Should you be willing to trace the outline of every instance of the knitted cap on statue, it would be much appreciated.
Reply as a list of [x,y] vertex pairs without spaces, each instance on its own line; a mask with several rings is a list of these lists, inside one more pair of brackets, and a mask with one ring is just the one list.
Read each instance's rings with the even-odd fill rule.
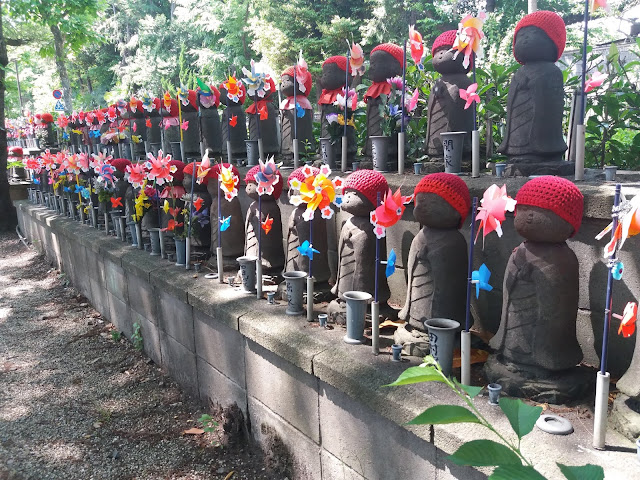
[[[519,31],[526,27],[536,27],[543,30],[556,47],[557,53],[555,61],[559,60],[566,46],[566,27],[564,22],[558,14],[550,11],[541,10],[527,15],[520,20],[516,26],[515,30],[513,43],[515,48],[516,39]],[[517,61],[522,64],[525,63],[516,55],[514,47],[514,55]]]
[[456,175],[448,173],[435,173],[426,176],[419,182],[414,191],[415,196],[421,193],[433,193],[439,195],[459,213],[461,218],[459,227],[462,227],[462,223],[467,216],[471,207],[471,200],[469,190],[466,184],[461,178]]
[[377,46],[371,51],[369,72],[368,73],[369,77],[373,82],[364,95],[365,103],[371,98],[377,98],[382,94],[388,95],[391,91],[391,87],[386,80],[390,78],[398,76],[402,74],[402,67],[404,60],[404,55],[403,50],[400,46],[390,43],[385,43]]
[[[268,197],[276,200],[280,198],[283,190],[283,183],[282,174],[280,174],[280,180],[273,185],[274,190],[271,195],[263,195],[263,199],[264,198]],[[260,164],[251,168],[247,173],[244,180],[246,184],[253,183],[257,183],[255,176],[260,170]]]
[[[439,35],[434,41],[433,45],[431,50],[432,56],[435,56],[436,51],[441,48],[446,48],[447,50],[451,50],[454,44],[457,37],[457,30],[448,30]],[[468,70],[469,72],[473,65],[475,54],[470,55],[470,62]]]
[[344,190],[354,190],[361,193],[371,202],[372,206],[377,206],[379,193],[381,202],[388,189],[388,184],[384,175],[376,171],[363,169],[364,170],[358,170],[352,173],[346,178],[345,183]]
[[[305,92],[303,93],[299,90],[299,95],[307,96],[310,94],[312,86],[312,77],[310,72],[306,71],[303,79],[296,78],[297,83],[302,82],[303,86],[304,84]],[[290,66],[283,71],[281,76],[289,76],[293,79],[294,73],[294,66]],[[346,63],[346,57],[345,60]]]

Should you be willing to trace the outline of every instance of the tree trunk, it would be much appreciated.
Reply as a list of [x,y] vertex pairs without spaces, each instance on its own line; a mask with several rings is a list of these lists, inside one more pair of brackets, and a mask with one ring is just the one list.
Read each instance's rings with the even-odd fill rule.
[[62,33],[57,25],[51,25],[50,28],[54,38],[55,61],[62,87],[65,106],[65,113],[70,114],[73,110],[71,88],[65,61],[64,48],[64,39]]
[[[0,14],[0,117],[0,231],[7,231],[15,227],[17,223],[16,213],[11,201],[9,187],[9,183],[7,177],[7,141],[5,126],[5,92],[6,88],[5,81],[5,70],[8,64],[7,49],[2,28],[2,17]],[[0,10],[3,2],[0,0]]]

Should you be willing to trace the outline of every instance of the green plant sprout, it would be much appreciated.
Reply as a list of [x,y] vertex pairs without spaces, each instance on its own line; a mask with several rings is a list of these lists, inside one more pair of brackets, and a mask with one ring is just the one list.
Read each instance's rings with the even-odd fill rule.
[[[205,433],[216,433],[216,428],[219,424],[211,416],[207,414],[203,414],[198,420],[202,425],[202,427]],[[221,446],[221,443],[218,441],[212,441],[213,446]]]
[[133,344],[135,349],[139,351],[142,351],[143,347],[143,339],[141,329],[141,325],[137,322],[133,324],[133,333],[131,337],[131,340]]
[[111,337],[113,341],[117,343],[121,340],[122,334],[122,333],[116,330],[112,330],[111,333]]
[[[450,387],[453,392],[467,404],[469,408],[457,405],[436,405],[429,408],[409,422],[408,425],[427,425],[465,423],[475,423],[484,426],[496,435],[502,443],[487,439],[473,440],[463,444],[448,459],[457,465],[476,467],[496,467],[488,480],[547,480],[521,452],[521,439],[531,432],[542,411],[542,407],[530,406],[518,399],[504,397],[500,399],[499,405],[517,436],[517,444],[508,440],[478,411],[472,400],[482,391],[483,387],[463,385],[454,378],[446,378],[439,365],[431,356],[426,356],[422,365],[408,368],[392,383],[385,386],[396,386],[427,382],[440,382]],[[602,467],[590,464],[582,466],[569,466],[557,463],[564,477],[570,480],[604,480],[604,471]]]

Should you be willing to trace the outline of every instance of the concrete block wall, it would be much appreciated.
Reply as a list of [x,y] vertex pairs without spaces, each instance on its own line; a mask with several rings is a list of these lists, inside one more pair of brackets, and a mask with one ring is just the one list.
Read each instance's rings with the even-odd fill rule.
[[[294,479],[436,479],[487,479],[486,473],[452,464],[447,459],[464,441],[488,436],[477,426],[406,427],[402,425],[432,405],[458,401],[442,384],[425,384],[395,388],[383,388],[408,367],[420,363],[413,357],[401,364],[390,362],[390,354],[372,355],[369,347],[345,345],[341,329],[325,330],[301,317],[289,317],[284,314],[285,305],[269,305],[235,289],[190,273],[77,222],[57,217],[45,208],[18,201],[17,205],[20,227],[30,241],[54,263],[106,318],[130,337],[136,323],[141,326],[144,350],[191,394],[207,405],[237,405],[244,413],[254,439],[267,450],[276,443],[290,456]],[[534,432],[539,443],[549,445],[551,452],[542,460],[555,469],[554,461],[574,446],[556,444],[542,433]],[[506,421],[480,399],[476,405],[487,418],[506,429]],[[617,452],[606,458],[587,452],[585,462],[622,464]]]

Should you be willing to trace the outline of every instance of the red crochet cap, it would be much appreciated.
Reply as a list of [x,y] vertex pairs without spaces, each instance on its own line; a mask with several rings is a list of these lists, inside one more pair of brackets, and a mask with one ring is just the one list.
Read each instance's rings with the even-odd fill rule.
[[123,173],[127,172],[126,171],[126,167],[132,163],[127,159],[123,158],[117,158],[110,161],[110,165],[111,165],[119,171]]
[[[515,46],[515,41],[518,31],[523,28],[529,26],[534,26],[543,30],[556,46],[557,50],[557,56],[556,61],[559,60],[566,46],[566,27],[564,21],[557,13],[551,11],[541,10],[524,16],[516,26],[514,34],[513,43]],[[517,62],[523,63],[516,57]]]
[[165,107],[164,100],[162,100],[161,110],[164,115],[168,114],[168,116],[175,117],[179,117],[178,104],[177,100],[176,100],[172,98],[170,102],[170,109],[167,113],[167,109]]
[[8,148],[8,153],[10,157],[22,157],[23,155],[23,149],[20,147],[12,147]]
[[397,60],[400,65],[403,65],[404,59],[403,49],[399,46],[395,44],[391,43],[384,43],[386,44],[381,44],[375,47],[371,52],[372,55],[376,51],[385,51],[391,55]]
[[[188,90],[188,102],[189,102],[187,106],[191,107],[197,110],[198,109],[197,100],[197,94],[195,90]],[[184,110],[185,106],[181,105]],[[172,104],[172,109],[173,107],[173,102]]]
[[447,47],[452,48],[456,39],[457,31],[455,30],[448,30],[439,35],[435,40],[432,47],[432,55],[434,55],[436,50],[442,47]]
[[346,72],[347,66],[347,60],[345,56],[333,56],[328,58],[324,61],[322,65],[323,67],[327,64],[333,63],[337,65],[340,69]]
[[[312,79],[311,75],[307,70],[305,77],[303,81],[306,90],[303,95],[308,96],[311,90],[312,86]],[[283,71],[281,76],[283,76],[287,75],[293,78],[294,72],[294,66],[289,67]],[[298,80],[297,76],[295,80]]]
[[183,173],[185,166],[185,165],[182,161],[178,160],[171,160],[169,163],[170,166],[176,166],[177,170],[172,174],[173,176],[173,184],[181,184],[184,178],[184,173]]
[[517,206],[524,205],[533,206],[549,210],[572,225],[574,229],[572,236],[576,234],[581,224],[583,213],[583,195],[573,182],[561,177],[551,176],[543,176],[533,179],[524,184],[518,192],[516,196],[516,216],[517,214]]
[[[281,195],[283,188],[283,182],[284,182],[281,172],[280,174],[280,179],[274,186],[274,193],[270,196],[275,199],[279,199]],[[252,182],[257,183],[255,178],[255,174],[259,171],[260,166],[258,165],[251,168],[247,173],[244,180],[246,184]]]
[[381,202],[388,190],[388,184],[383,174],[372,170],[362,169],[363,170],[358,170],[350,174],[345,181],[344,190],[349,189],[357,191],[361,193],[371,202],[373,206],[377,206],[377,194],[380,193],[380,198]]
[[54,120],[52,114],[48,113],[43,113],[41,116],[41,121],[44,123],[53,123]]
[[459,213],[461,218],[459,228],[461,228],[464,221],[468,214],[471,207],[471,200],[469,191],[467,185],[461,178],[456,175],[448,173],[434,173],[424,176],[414,190],[414,194],[425,193],[435,193],[445,200]]
[[[289,175],[288,180],[288,186],[291,187],[291,181],[293,180],[297,180],[301,182],[306,178],[304,173],[303,172],[304,167],[300,167],[296,169]],[[311,167],[312,175],[316,175],[320,173],[319,169],[315,167]]]
[[221,165],[225,167],[225,168],[229,168],[229,166],[231,166],[233,174],[238,176],[238,178],[240,178],[240,174],[238,170],[235,166],[231,165],[228,163],[224,163],[222,164],[216,164],[212,166],[208,174],[208,178],[211,178],[217,180],[221,170]]

